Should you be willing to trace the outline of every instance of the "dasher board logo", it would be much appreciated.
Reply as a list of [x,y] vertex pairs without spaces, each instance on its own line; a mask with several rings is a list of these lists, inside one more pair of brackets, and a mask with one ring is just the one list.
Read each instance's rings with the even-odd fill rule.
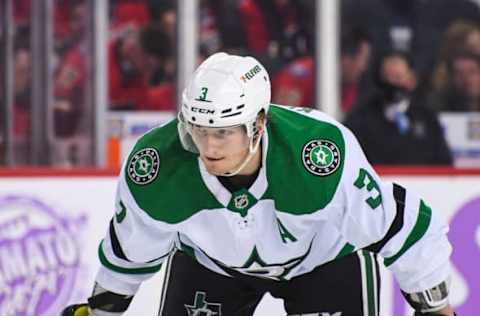
[[132,157],[128,165],[128,174],[130,179],[135,183],[141,185],[145,185],[155,180],[159,170],[160,158],[157,150],[153,148],[145,148],[136,152]]
[[55,210],[39,199],[23,196],[0,196],[0,316],[56,316],[69,302],[79,299],[87,290],[80,284],[75,284],[77,278],[81,278],[80,274],[85,272],[80,269],[81,237],[86,225],[86,216],[81,216],[75,219],[58,216],[66,210]]
[[322,139],[312,140],[306,144],[303,148],[302,153],[302,158],[304,166],[309,172],[315,175],[322,176],[326,176],[332,174],[340,165],[341,158],[339,149],[335,143],[331,141]]

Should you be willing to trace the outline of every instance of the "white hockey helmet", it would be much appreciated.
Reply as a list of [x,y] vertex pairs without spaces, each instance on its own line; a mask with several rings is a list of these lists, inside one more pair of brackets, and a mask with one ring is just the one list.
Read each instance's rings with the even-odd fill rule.
[[249,56],[244,57],[222,53],[216,53],[205,60],[197,69],[182,94],[182,106],[179,115],[179,134],[185,149],[196,152],[191,140],[186,123],[206,127],[227,127],[241,125],[246,126],[248,136],[253,138],[255,122],[258,114],[262,110],[267,114],[271,99],[271,86],[269,76],[264,67],[254,58]]

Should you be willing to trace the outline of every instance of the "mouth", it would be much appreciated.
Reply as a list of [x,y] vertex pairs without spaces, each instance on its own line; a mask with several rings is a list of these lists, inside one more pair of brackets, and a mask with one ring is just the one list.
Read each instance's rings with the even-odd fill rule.
[[205,157],[206,161],[211,162],[216,162],[224,159],[223,157],[221,158]]

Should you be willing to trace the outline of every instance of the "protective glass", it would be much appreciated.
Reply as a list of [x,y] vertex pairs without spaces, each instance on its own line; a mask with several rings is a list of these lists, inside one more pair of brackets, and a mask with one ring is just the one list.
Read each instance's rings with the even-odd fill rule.
[[199,126],[191,124],[188,124],[188,130],[195,144],[201,151],[205,149],[209,146],[215,146],[215,147],[223,150],[227,150],[233,146],[248,146],[248,139],[245,126],[243,125],[239,125],[228,127],[223,127],[215,128]]

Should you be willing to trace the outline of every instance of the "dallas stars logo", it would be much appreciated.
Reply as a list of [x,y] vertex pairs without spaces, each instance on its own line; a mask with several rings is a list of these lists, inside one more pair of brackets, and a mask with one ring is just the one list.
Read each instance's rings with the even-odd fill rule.
[[158,173],[160,160],[159,155],[156,149],[152,148],[147,148],[137,151],[132,157],[128,165],[128,174],[130,179],[135,183],[140,185],[144,185],[149,183],[153,181],[156,177]]
[[[261,258],[256,247],[254,247],[250,256],[243,266],[239,267],[228,267],[222,264],[221,265],[227,272],[234,275],[233,271],[256,277],[278,281],[283,281],[290,271],[302,263],[305,258],[309,255],[314,239],[313,237],[307,250],[303,255],[291,259],[285,262],[268,264]],[[220,262],[214,261],[218,264]]]
[[311,173],[320,176],[325,176],[330,174],[334,172],[340,165],[340,152],[336,144],[330,141],[326,140],[312,140],[303,147],[302,156],[303,163],[306,169]]
[[305,253],[298,257],[292,258],[282,263],[274,263],[270,264],[264,261],[260,256],[256,246],[255,246],[246,262],[241,266],[229,266],[214,258],[209,256],[201,249],[202,253],[220,267],[224,271],[232,276],[246,275],[255,277],[280,281],[286,280],[286,276],[295,268],[301,264],[310,253],[315,237],[313,236],[309,246]]
[[241,267],[231,267],[241,273],[257,277],[279,281],[284,279],[285,276],[295,267],[302,262],[306,255],[296,258],[295,258],[283,263],[272,264],[268,264],[262,260],[258,253],[258,252],[255,246],[252,253],[246,263]]
[[189,316],[221,316],[221,304],[215,303],[210,303],[206,301],[206,293],[204,292],[197,291],[195,295],[194,304],[192,305],[184,305],[187,310]]

